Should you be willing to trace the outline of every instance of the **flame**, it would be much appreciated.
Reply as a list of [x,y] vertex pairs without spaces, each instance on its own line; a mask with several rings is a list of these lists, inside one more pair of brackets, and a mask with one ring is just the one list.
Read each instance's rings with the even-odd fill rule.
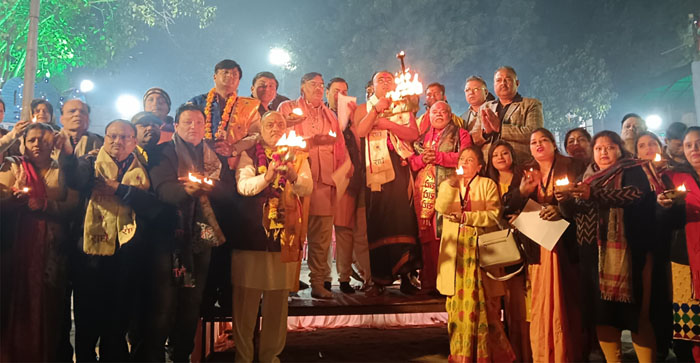
[[685,192],[687,191],[685,185],[685,184],[680,185],[682,186],[677,187],[677,189],[676,190],[680,192]]
[[456,174],[459,175],[464,175],[464,171],[462,166],[458,166],[460,167],[456,169]]
[[336,133],[331,130],[332,131],[329,131],[328,135],[332,137],[336,137],[337,135]]
[[205,177],[204,179],[203,177],[203,182],[209,185],[213,185],[213,180]]
[[306,148],[306,143],[301,136],[297,136],[294,130],[291,130],[288,135],[285,134],[280,138],[276,144],[276,146],[286,146],[293,147]]
[[529,172],[533,172],[534,170],[534,168],[530,168],[529,171]]
[[294,108],[292,111],[292,113],[298,116],[303,116],[303,113],[301,109],[299,108]]
[[405,52],[403,50],[399,52],[398,56],[405,56]]
[[32,119],[32,123],[36,123],[37,121],[37,119],[35,115]]
[[197,177],[190,172],[189,174],[188,172],[188,177],[189,181],[202,184],[202,179],[197,178]]
[[661,155],[658,153],[657,152],[653,160],[653,161],[658,162],[659,162],[663,159],[661,159]]
[[566,178],[560,179],[555,181],[555,186],[562,186],[569,185],[570,183],[568,179],[568,177],[564,177]]
[[23,193],[28,193],[30,190],[31,189],[27,187],[23,187],[22,190]]
[[419,81],[417,72],[413,76],[408,69],[403,73],[395,73],[395,79],[396,87],[394,91],[390,91],[387,95],[389,97],[394,101],[397,101],[401,99],[406,96],[418,95],[423,93],[423,87],[421,82]]

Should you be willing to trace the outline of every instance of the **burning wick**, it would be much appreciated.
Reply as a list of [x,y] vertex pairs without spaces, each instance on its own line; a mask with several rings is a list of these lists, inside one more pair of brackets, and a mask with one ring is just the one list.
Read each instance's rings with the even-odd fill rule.
[[677,187],[677,189],[676,190],[680,192],[685,192],[687,191],[685,186],[683,183],[681,186]]
[[25,187],[23,187],[22,190],[23,193],[28,193],[30,189],[31,188]]
[[564,177],[566,178],[560,179],[555,181],[555,185],[558,186],[565,186],[570,184],[568,177]]
[[464,175],[464,171],[462,166],[458,166],[460,167],[456,169],[456,174],[459,175]]
[[284,146],[293,147],[306,148],[307,144],[306,143],[301,136],[297,136],[294,130],[290,130],[289,135],[285,134],[283,135],[276,144],[276,146]]
[[201,184],[202,182],[203,181],[195,176],[190,172],[189,174],[188,172],[188,177],[189,181],[190,181]]
[[331,130],[332,131],[329,131],[328,135],[332,137],[336,137],[337,136],[336,133]]
[[661,159],[661,155],[658,153],[656,153],[656,154],[653,161],[655,162],[659,162],[663,159]]
[[294,108],[292,111],[292,113],[298,116],[303,116],[303,113],[301,109],[299,108]]

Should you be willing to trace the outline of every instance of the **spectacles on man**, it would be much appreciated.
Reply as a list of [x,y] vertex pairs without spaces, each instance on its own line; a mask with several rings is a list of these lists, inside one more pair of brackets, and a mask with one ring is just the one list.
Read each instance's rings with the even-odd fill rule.
[[111,134],[105,134],[105,138],[114,141],[118,140],[125,141],[131,140],[135,136],[131,135]]
[[485,90],[485,88],[483,87],[479,87],[477,88],[465,88],[465,93],[473,93],[477,92],[481,90]]

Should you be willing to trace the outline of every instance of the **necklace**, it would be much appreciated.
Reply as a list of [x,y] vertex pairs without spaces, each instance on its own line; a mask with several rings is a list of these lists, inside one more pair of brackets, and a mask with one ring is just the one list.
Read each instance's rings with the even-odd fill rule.
[[[236,99],[236,94],[234,93],[227,99],[216,134],[216,139],[221,140],[226,138],[227,128]],[[212,118],[211,111],[213,102],[216,95],[216,88],[212,88],[207,95],[204,113],[205,113],[205,139],[212,140]]]

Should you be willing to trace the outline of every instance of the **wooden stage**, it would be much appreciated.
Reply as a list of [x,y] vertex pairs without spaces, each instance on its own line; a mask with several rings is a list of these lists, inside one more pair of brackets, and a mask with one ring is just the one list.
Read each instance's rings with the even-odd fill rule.
[[[445,298],[429,295],[407,295],[400,292],[398,286],[389,286],[382,295],[372,297],[365,296],[364,292],[358,291],[354,294],[345,294],[333,287],[334,299],[315,299],[310,296],[311,289],[309,288],[298,292],[298,297],[292,297],[289,303],[289,309],[288,316],[317,316],[350,315],[391,314],[445,312]],[[203,311],[202,324],[203,331],[209,330],[209,334],[201,334],[202,352],[213,351],[214,339],[214,322],[228,322],[233,321],[229,311],[217,310]],[[202,353],[202,361],[206,361],[206,356]],[[210,339],[207,343],[207,335]]]

